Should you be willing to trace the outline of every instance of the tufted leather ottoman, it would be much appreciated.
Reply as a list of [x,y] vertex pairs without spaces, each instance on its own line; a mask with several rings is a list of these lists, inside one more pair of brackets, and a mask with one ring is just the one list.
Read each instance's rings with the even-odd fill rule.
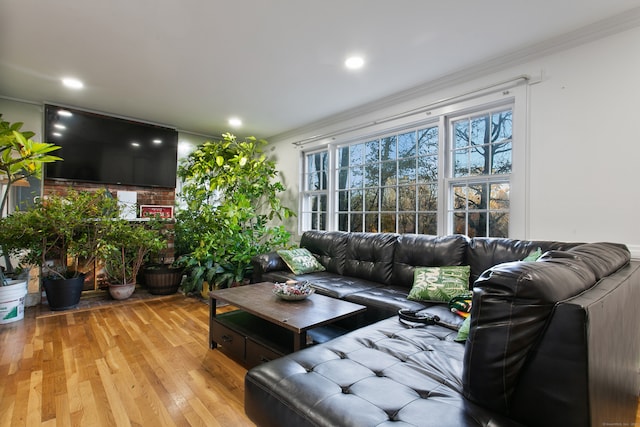
[[303,350],[254,368],[248,372],[245,381],[245,411],[259,426],[382,426],[386,425],[405,426],[479,426],[518,425],[511,421],[496,418],[496,414],[475,405],[462,397],[462,366],[464,345],[453,341],[457,332],[439,325],[411,328],[402,324],[394,317],[368,326],[326,343]]

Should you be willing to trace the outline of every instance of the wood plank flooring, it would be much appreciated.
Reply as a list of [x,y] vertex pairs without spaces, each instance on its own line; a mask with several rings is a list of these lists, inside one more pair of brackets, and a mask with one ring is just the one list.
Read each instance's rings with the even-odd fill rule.
[[24,320],[0,326],[0,426],[252,426],[243,409],[245,369],[219,352],[208,349],[208,306],[201,301],[179,295],[154,300],[77,312],[66,312],[53,316],[36,318],[37,308],[27,308]]
[[[0,326],[0,427],[13,426],[254,426],[243,413],[245,369],[219,352],[208,350],[208,306],[201,301],[179,295],[152,300],[76,312],[66,312],[36,319],[37,309],[27,308],[24,320]],[[640,409],[635,424],[640,425]]]

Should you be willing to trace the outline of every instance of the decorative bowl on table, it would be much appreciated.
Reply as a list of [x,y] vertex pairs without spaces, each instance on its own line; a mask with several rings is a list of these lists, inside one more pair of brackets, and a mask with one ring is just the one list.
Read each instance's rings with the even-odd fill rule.
[[299,281],[289,280],[284,283],[274,283],[273,292],[275,295],[284,300],[292,301],[304,299],[315,292],[308,281]]

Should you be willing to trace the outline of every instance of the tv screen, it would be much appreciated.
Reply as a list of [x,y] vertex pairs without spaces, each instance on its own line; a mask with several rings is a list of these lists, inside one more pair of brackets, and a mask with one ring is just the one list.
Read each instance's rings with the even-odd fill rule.
[[51,105],[45,105],[45,141],[58,145],[62,148],[54,153],[64,160],[45,165],[45,178],[111,184],[175,188],[176,180],[178,133],[173,129],[70,108]]

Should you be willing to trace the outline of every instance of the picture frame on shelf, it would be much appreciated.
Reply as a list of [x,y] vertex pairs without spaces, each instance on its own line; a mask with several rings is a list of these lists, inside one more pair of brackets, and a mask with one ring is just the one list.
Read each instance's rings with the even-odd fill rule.
[[148,218],[157,217],[161,219],[172,219],[174,216],[174,207],[169,205],[140,205],[140,218]]

